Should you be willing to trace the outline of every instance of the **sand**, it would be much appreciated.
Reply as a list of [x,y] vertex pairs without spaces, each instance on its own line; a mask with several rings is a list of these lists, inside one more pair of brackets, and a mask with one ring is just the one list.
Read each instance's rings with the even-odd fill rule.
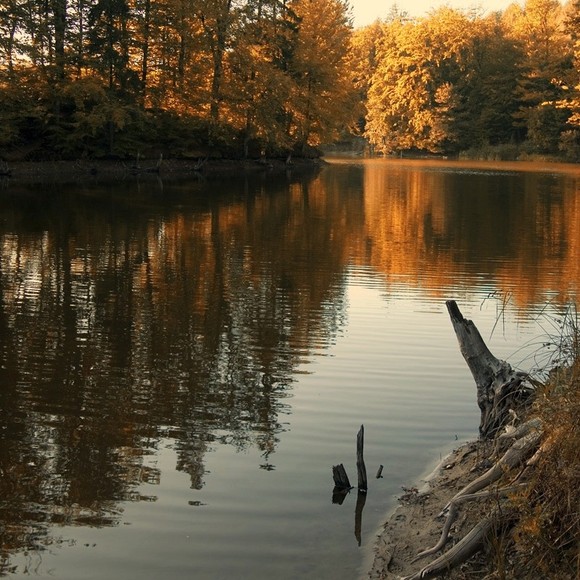
[[[368,576],[372,579],[398,579],[416,573],[440,554],[430,556],[413,563],[412,559],[420,552],[435,545],[439,540],[444,521],[444,517],[438,517],[441,511],[450,499],[463,487],[482,473],[489,466],[479,442],[471,442],[461,446],[444,459],[433,474],[421,487],[403,488],[403,494],[399,499],[399,505],[390,516],[378,538],[375,548],[374,562]],[[476,504],[463,509],[451,531],[452,536],[459,539],[465,535],[482,516],[482,506]],[[469,577],[474,578],[475,569],[481,565],[481,556],[475,556],[472,560],[460,567],[446,578],[466,578],[466,569],[470,570]]]

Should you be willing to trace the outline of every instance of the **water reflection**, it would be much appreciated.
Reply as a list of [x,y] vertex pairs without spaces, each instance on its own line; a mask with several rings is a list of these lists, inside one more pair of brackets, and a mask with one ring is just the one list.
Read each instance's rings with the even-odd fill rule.
[[440,290],[476,284],[492,284],[502,292],[513,293],[516,303],[522,308],[543,302],[547,295],[556,294],[561,301],[577,295],[580,275],[580,172],[568,166],[569,173],[543,172],[531,164],[505,165],[499,170],[457,163],[446,166],[434,163],[370,163],[364,172],[365,208],[365,233],[359,237],[358,260],[385,273],[386,277],[424,288],[440,295]]
[[118,522],[117,502],[143,500],[132,491],[142,480],[155,481],[160,473],[142,466],[142,455],[153,452],[160,436],[175,438],[178,455],[177,468],[190,475],[192,489],[203,487],[205,452],[217,441],[241,448],[254,444],[263,451],[263,469],[275,469],[270,457],[283,430],[281,420],[295,367],[309,347],[321,348],[330,341],[345,308],[334,279],[344,263],[343,247],[332,242],[338,199],[326,198],[320,181],[283,181],[266,191],[255,182],[241,190],[232,183],[222,184],[228,195],[202,199],[191,208],[174,209],[176,201],[192,205],[188,199],[155,199],[155,191],[136,199],[98,191],[33,192],[22,197],[4,196],[1,246],[0,307],[1,369],[0,411],[2,423],[0,454],[3,520],[19,524],[4,530],[3,546],[8,552],[22,547],[38,547],[50,523],[114,525]]
[[[124,502],[153,502],[157,495],[140,492],[144,481],[156,487],[163,473],[144,460],[156,452],[161,440],[172,439],[177,458],[176,470],[187,474],[192,489],[204,488],[205,455],[219,445],[260,449],[262,471],[276,470],[275,453],[291,409],[289,399],[299,366],[307,362],[311,352],[327,349],[347,322],[346,273],[354,265],[382,272],[387,289],[402,284],[442,297],[481,286],[513,293],[522,309],[555,294],[562,300],[577,294],[580,277],[580,206],[577,175],[518,172],[474,172],[385,162],[328,167],[321,174],[211,182],[140,183],[64,185],[53,188],[6,189],[0,196],[0,504],[3,569],[8,569],[9,555],[24,549],[40,549],[57,541],[54,525],[118,526]],[[359,544],[363,502],[358,499],[354,530]]]

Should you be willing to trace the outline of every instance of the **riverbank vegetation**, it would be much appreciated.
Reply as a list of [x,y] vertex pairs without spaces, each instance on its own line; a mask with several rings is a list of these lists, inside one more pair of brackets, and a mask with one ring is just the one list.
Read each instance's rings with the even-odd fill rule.
[[309,145],[334,139],[337,128],[344,126],[354,105],[345,58],[351,30],[343,0],[290,1],[268,0],[108,0],[48,1],[31,0],[24,2],[4,2],[0,11],[0,154],[7,159],[30,159],[94,157],[159,156],[185,157],[258,156],[283,152],[310,153]]
[[542,441],[535,455],[528,463],[532,468],[529,484],[513,497],[515,527],[505,534],[496,548],[494,560],[505,577],[532,578],[538,577],[558,579],[579,577],[580,571],[580,445],[580,323],[576,306],[571,306],[553,321],[556,332],[545,346],[552,346],[554,355],[549,361],[552,370],[538,389],[529,419],[538,421],[542,426]]
[[[456,488],[437,518],[442,520],[440,538],[432,547],[426,546],[410,561],[411,566],[423,558],[438,556],[426,565],[410,569],[406,580],[437,577],[454,569],[449,578],[489,578],[548,579],[577,578],[580,573],[579,547],[580,537],[580,490],[578,486],[580,458],[580,331],[577,308],[572,305],[564,308],[554,317],[546,320],[557,332],[546,336],[541,349],[547,367],[538,369],[538,376],[514,371],[508,363],[495,358],[488,350],[473,322],[463,318],[454,301],[447,304],[462,353],[475,379],[481,412],[480,439],[463,453],[462,462],[476,451],[480,458],[474,467],[472,458],[462,465],[463,475],[474,473],[472,477]],[[464,565],[481,548],[485,548],[480,556]],[[406,566],[405,560],[398,556],[397,567]],[[447,550],[453,533],[457,541]],[[433,490],[436,497],[440,490]]]
[[522,5],[515,3],[502,12],[460,11],[445,7],[413,20],[394,4],[387,19],[353,31],[348,0],[64,0],[3,2],[0,15],[0,157],[7,161],[84,158],[171,157],[187,158],[316,155],[318,145],[363,137],[371,153],[461,155],[490,159],[548,157],[576,161],[580,159],[580,0],[528,0]]

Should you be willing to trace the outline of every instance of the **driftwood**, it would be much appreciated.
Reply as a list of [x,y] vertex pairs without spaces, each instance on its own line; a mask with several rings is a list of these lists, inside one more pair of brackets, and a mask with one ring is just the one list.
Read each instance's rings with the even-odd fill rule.
[[[480,435],[482,439],[495,439],[495,457],[506,445],[510,446],[489,469],[456,493],[438,516],[447,516],[437,545],[419,552],[414,561],[435,554],[444,548],[448,541],[451,527],[458,514],[459,506],[465,502],[487,498],[493,498],[509,505],[509,494],[527,484],[518,482],[524,472],[533,462],[533,458],[542,448],[543,427],[541,421],[532,419],[518,426],[512,424],[518,420],[518,413],[530,403],[534,391],[527,383],[525,374],[514,371],[508,363],[493,356],[485,344],[473,322],[465,319],[454,301],[447,301],[447,306],[462,354],[470,369],[477,387],[477,401],[481,412]],[[510,517],[510,510],[496,508],[476,524],[467,535],[446,552],[405,580],[420,580],[441,575],[464,562],[480,549],[496,523],[504,521]],[[510,481],[498,490],[489,487],[506,479]]]
[[446,304],[461,352],[474,378],[477,389],[477,402],[481,412],[479,431],[481,438],[491,439],[512,420],[514,409],[520,409],[529,401],[534,389],[527,383],[527,374],[514,371],[508,363],[495,357],[489,350],[474,323],[464,318],[455,301],[447,301]]

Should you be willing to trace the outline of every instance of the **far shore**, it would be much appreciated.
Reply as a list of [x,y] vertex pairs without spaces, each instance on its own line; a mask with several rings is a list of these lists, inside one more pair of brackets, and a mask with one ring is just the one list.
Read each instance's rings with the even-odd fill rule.
[[165,160],[144,159],[139,162],[128,160],[25,161],[11,162],[0,162],[0,179],[7,179],[21,182],[66,181],[83,181],[91,179],[117,179],[123,177],[137,177],[141,178],[156,177],[171,178],[236,175],[246,173],[273,172],[281,172],[295,169],[306,170],[319,167],[324,161],[317,158],[312,159],[302,158],[288,160],[264,158],[266,159],[172,159]]
[[0,161],[0,185],[7,180],[20,183],[49,183],[104,181],[132,178],[139,179],[156,179],[160,177],[164,180],[195,178],[235,177],[241,175],[277,175],[293,171],[315,171],[330,163],[354,161],[389,159],[397,163],[409,164],[424,163],[437,166],[446,165],[463,168],[496,169],[506,171],[543,171],[573,173],[580,172],[580,164],[564,163],[557,160],[547,160],[501,161],[491,160],[406,157],[402,159],[377,157],[352,157],[331,153],[326,157],[258,158],[238,159],[216,158],[170,159],[110,160],[93,160],[89,159],[44,161]]

